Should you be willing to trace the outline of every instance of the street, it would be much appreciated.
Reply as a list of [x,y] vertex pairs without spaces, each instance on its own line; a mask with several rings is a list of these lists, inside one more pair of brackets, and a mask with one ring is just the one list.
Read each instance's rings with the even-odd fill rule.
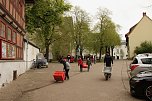
[[143,101],[140,99],[134,98],[130,95],[129,90],[128,78],[127,71],[127,61],[114,61],[114,63],[112,77],[110,80],[106,81],[102,72],[102,68],[103,64],[101,63],[93,64],[92,68],[91,68],[90,72],[86,72],[88,71],[84,69],[82,73],[79,73],[79,68],[77,68],[77,64],[73,63],[71,64],[70,79],[71,80],[68,80],[63,83],[54,83],[48,86],[29,92],[25,94],[22,98],[18,99],[18,101],[27,101],[100,101],[98,100],[107,101]]

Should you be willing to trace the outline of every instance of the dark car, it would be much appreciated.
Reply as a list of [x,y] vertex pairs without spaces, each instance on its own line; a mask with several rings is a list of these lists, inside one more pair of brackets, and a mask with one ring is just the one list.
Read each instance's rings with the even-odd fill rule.
[[152,101],[152,71],[150,70],[148,71],[143,71],[139,72],[136,76],[134,76],[131,78],[129,84],[130,82],[130,92],[132,96],[141,97],[145,97],[147,100]]
[[45,67],[48,68],[48,63],[43,54],[42,53],[38,53],[36,56],[36,67],[39,68]]

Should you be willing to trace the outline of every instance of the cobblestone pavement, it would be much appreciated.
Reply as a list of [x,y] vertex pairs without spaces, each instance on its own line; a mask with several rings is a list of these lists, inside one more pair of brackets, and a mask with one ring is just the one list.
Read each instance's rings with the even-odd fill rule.
[[119,60],[121,61],[114,61],[113,71],[112,74],[112,78],[106,82],[102,71],[103,63],[99,63],[95,64],[94,63],[89,73],[86,69],[81,73],[80,74],[79,69],[76,63],[71,63],[70,78],[70,80],[67,80],[62,83],[56,83],[53,78],[53,72],[56,70],[63,70],[63,68],[62,64],[56,63],[51,63],[49,64],[49,68],[44,68],[40,69],[30,70],[22,75],[16,80],[12,82],[5,87],[1,89],[0,90],[0,101],[100,101],[143,101],[145,100],[141,99],[134,98],[130,95],[129,90],[128,76],[127,71],[127,67],[129,63],[129,61]]

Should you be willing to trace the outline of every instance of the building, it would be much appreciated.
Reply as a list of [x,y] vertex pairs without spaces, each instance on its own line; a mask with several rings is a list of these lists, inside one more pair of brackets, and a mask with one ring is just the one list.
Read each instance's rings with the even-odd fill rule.
[[152,41],[152,20],[147,16],[145,12],[144,11],[143,16],[139,22],[132,27],[130,28],[129,32],[125,35],[126,39],[126,43],[128,50],[128,58],[133,58],[135,54],[134,53],[135,48],[138,46],[140,46],[141,43],[145,41]]
[[127,59],[128,53],[127,52],[127,48],[125,40],[122,40],[121,43],[121,45],[117,46],[115,46],[114,50],[113,48],[113,53],[114,59]]
[[[16,79],[17,77],[18,76],[23,73],[30,68],[27,63],[29,60],[28,56],[27,49],[31,51],[32,51],[32,48],[29,48],[31,45],[30,46],[28,42],[25,41],[24,43],[24,35],[26,34],[25,27],[25,4],[28,3],[32,3],[35,1],[33,0],[0,0],[0,86],[4,85],[4,84]],[[35,48],[37,53],[40,50],[37,48]],[[33,51],[35,51],[34,49]]]

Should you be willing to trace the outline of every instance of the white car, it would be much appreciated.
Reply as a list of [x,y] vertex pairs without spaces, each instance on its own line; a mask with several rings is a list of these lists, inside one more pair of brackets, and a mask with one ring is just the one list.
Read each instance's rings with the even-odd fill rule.
[[145,54],[138,54],[138,55],[134,57],[133,61],[130,65],[130,71],[131,69],[130,75],[133,76],[140,72],[140,71],[151,70],[152,70],[152,54],[148,53],[143,53]]

